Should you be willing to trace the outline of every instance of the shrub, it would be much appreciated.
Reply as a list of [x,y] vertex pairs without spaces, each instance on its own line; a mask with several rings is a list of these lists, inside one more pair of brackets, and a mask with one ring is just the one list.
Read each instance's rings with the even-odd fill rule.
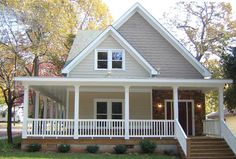
[[156,147],[156,143],[149,140],[145,140],[147,139],[143,140],[139,143],[139,144],[144,154],[145,153],[153,153]]
[[35,152],[40,150],[41,149],[41,145],[40,144],[34,143],[35,144],[30,144],[26,147],[28,147],[28,151],[31,152]]
[[7,139],[1,139],[0,142],[0,152],[8,152],[13,151],[13,146],[7,142]]
[[127,149],[127,146],[125,145],[116,145],[114,148],[115,152],[118,154],[122,154],[126,153]]
[[58,147],[58,151],[62,153],[65,153],[70,151],[70,145],[68,144],[60,144]]
[[86,152],[92,153],[96,153],[99,149],[100,148],[96,145],[88,145],[86,149],[88,151]]

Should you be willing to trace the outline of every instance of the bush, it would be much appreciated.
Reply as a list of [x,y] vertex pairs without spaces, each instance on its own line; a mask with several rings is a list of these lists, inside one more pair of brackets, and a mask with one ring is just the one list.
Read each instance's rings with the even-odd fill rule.
[[70,145],[68,144],[60,144],[58,147],[58,151],[62,153],[65,153],[70,151]]
[[0,152],[9,152],[13,151],[13,146],[10,144],[8,144],[7,139],[1,139],[0,142]]
[[35,152],[40,150],[41,149],[41,145],[40,144],[34,143],[35,144],[30,144],[26,147],[28,147],[28,151],[31,152]]
[[153,142],[149,140],[142,140],[139,144],[144,154],[145,153],[153,153],[154,152],[156,147],[156,143]]
[[96,153],[99,149],[100,148],[96,145],[88,145],[86,149],[88,151],[86,152],[92,153]]
[[122,154],[126,153],[127,149],[127,146],[125,145],[116,145],[114,148],[115,152],[118,154]]

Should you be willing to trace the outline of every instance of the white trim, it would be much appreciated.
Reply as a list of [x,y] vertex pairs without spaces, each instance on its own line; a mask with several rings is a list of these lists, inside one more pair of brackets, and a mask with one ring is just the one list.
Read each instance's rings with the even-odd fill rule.
[[123,47],[136,59],[138,63],[142,65],[146,70],[150,72],[150,74],[157,75],[158,73],[155,68],[150,65],[130,44],[111,26],[109,26],[93,41],[79,54],[64,68],[62,69],[62,73],[68,73],[79,63],[89,54],[91,53],[93,49],[94,49],[106,38],[110,35],[116,40]]
[[[66,94],[66,119],[68,119],[69,115],[69,91],[70,91],[67,87]],[[73,89],[73,91],[74,91],[74,90]]]
[[[151,102],[150,100],[151,110],[151,118],[150,118],[152,121],[153,117],[153,95],[152,90],[151,88],[150,94],[150,98]],[[130,90],[130,92],[131,92],[131,91]]]
[[[94,64],[94,70],[98,71],[101,70],[110,71],[108,70],[114,71],[118,70],[119,71],[125,70],[125,50],[123,49],[111,49],[113,48],[107,49],[101,49],[97,48],[99,49],[95,49],[94,58],[95,59]],[[121,51],[122,55],[122,68],[112,68],[112,55],[113,51]],[[107,52],[108,59],[107,60],[107,69],[103,69],[97,68],[98,56],[98,52]]]
[[206,78],[211,76],[211,74],[203,65],[198,62],[186,48],[175,39],[175,37],[168,32],[155,18],[141,5],[139,3],[135,3],[129,10],[122,15],[120,19],[119,19],[113,24],[112,24],[117,31],[132,15],[133,15],[137,12],[154,28],[168,41],[171,45],[177,49],[180,54],[184,56],[184,58],[194,66],[202,75],[202,76],[206,77]]
[[161,87],[178,85],[180,87],[211,87],[216,87],[223,86],[227,83],[231,83],[234,81],[227,79],[221,79],[223,80],[215,79],[181,79],[165,78],[161,78],[139,79],[134,79],[128,78],[130,79],[118,78],[78,78],[58,77],[17,77],[13,80],[27,84],[37,86],[42,85],[46,86],[51,85],[58,85],[69,86],[80,83],[80,86],[122,86],[126,85],[135,86],[163,86]]
[[[181,99],[177,101],[179,102],[183,102],[188,103],[186,102],[191,102],[192,116],[192,136],[195,136],[195,113],[194,104],[194,100],[192,99]],[[165,120],[167,120],[167,107],[167,102],[171,102],[171,115],[173,112],[173,100],[171,99],[166,99],[164,100],[165,106]],[[187,131],[188,129],[188,121],[187,119],[186,127],[187,125]],[[186,108],[186,114],[187,116],[188,112]],[[174,120],[172,119],[168,119],[169,120]],[[188,136],[188,132],[186,133]],[[188,116],[186,118],[188,119]],[[185,106],[187,107],[187,105]]]

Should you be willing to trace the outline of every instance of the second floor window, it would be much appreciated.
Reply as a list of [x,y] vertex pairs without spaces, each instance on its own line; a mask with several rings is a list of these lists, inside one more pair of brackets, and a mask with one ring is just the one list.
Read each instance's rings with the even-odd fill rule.
[[95,53],[96,60],[95,61],[95,69],[100,70],[123,70],[124,68],[124,50],[120,49],[109,49],[107,50],[96,50]]

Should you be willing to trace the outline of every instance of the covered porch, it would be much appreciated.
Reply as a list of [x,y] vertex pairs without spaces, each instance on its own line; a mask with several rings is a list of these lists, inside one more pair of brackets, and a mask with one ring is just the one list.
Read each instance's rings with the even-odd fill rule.
[[[223,109],[223,90],[225,83],[230,83],[230,80],[209,80],[201,79],[197,80],[187,79],[107,79],[63,78],[25,78],[16,78],[16,81],[21,81],[24,87],[24,119],[22,137],[25,138],[66,138],[70,139],[91,138],[107,137],[105,138],[123,138],[123,139],[152,137],[157,138],[176,138],[180,144],[185,154],[187,154],[187,150],[188,138],[185,131],[181,125],[179,116],[181,107],[179,107],[180,97],[179,92],[186,89],[190,90],[201,89],[199,90],[210,89],[217,89],[219,94],[219,106],[220,118],[217,129],[220,137],[225,137],[225,132],[228,128],[225,128]],[[117,103],[121,102],[123,105],[122,113],[118,112],[109,115],[115,117],[104,117],[109,114],[105,114],[102,108],[100,112],[96,111],[90,112],[93,116],[85,118],[87,116],[81,108],[83,107],[82,101],[84,100],[83,95],[87,91],[100,93],[105,92],[111,94],[115,92],[120,92],[122,101],[114,101]],[[167,89],[172,92],[172,98],[170,99],[173,105],[173,118],[166,118],[158,119],[153,118],[153,90],[159,90]],[[150,115],[142,118],[140,114],[135,116],[132,109],[134,99],[132,99],[132,95],[138,92],[145,92],[150,95],[149,105],[145,105]],[[29,89],[32,89],[36,91],[36,96],[34,114],[34,118],[29,118]],[[203,134],[210,135],[207,130],[213,128],[215,124],[209,124],[213,122],[204,121]],[[43,112],[41,116],[39,114],[39,105],[40,94],[43,99]],[[135,108],[142,113],[141,114],[146,114],[141,108]],[[74,98],[70,99],[70,92],[72,92]],[[94,110],[99,108],[96,108],[94,103]],[[73,104],[73,109],[69,106]],[[155,106],[159,107],[159,103]],[[194,106],[198,104],[195,102]],[[167,111],[164,112],[168,115]]]

